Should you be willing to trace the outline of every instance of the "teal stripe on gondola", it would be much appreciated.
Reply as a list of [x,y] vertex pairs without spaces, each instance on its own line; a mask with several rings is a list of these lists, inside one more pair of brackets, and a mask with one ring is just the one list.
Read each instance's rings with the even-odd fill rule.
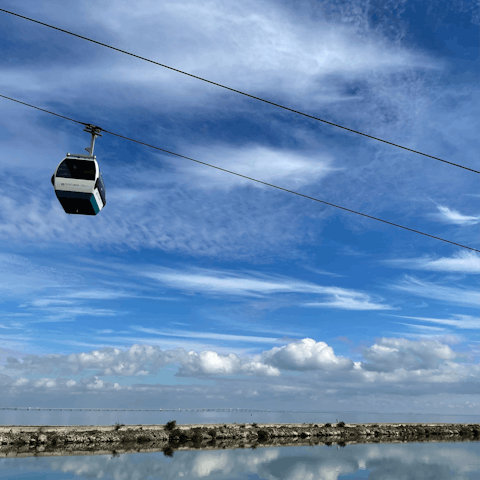
[[92,194],[90,200],[91,203],[94,209],[96,215],[97,214],[98,214],[100,210],[99,208],[94,194]]

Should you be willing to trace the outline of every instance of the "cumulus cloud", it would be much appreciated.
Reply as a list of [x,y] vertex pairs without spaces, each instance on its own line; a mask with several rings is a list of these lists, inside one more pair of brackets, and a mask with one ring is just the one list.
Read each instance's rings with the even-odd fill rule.
[[[34,355],[26,355],[22,361],[9,356],[4,369],[6,373],[39,374],[77,375],[87,371],[95,370],[95,376],[135,376],[154,375],[160,368],[173,363],[178,367],[177,375],[189,377],[210,375],[219,376],[249,375],[254,376],[279,377],[282,371],[315,371],[327,373],[343,371],[346,375],[367,372],[389,373],[399,370],[408,371],[427,370],[432,372],[442,367],[444,363],[456,359],[456,354],[449,346],[433,340],[423,340],[413,341],[402,338],[381,338],[371,347],[363,350],[363,361],[355,362],[348,358],[335,355],[333,348],[326,343],[307,338],[264,351],[255,357],[239,356],[233,353],[223,354],[210,350],[198,352],[193,351],[187,352],[182,348],[162,351],[158,346],[136,345],[125,351],[112,348],[106,348],[89,352],[65,355],[51,354],[42,356]],[[3,382],[9,382],[10,377],[4,376]],[[102,385],[99,380],[95,384]]]
[[[438,395],[472,395],[467,399],[472,401],[476,398],[480,376],[480,365],[459,362],[457,358],[472,357],[476,354],[458,354],[441,341],[423,340],[412,341],[401,338],[382,338],[369,348],[364,349],[361,361],[335,355],[333,349],[324,342],[305,338],[263,352],[253,358],[234,354],[223,354],[210,350],[196,352],[179,349],[163,352],[156,347],[138,346],[123,352],[117,349],[106,349],[71,355],[30,356],[26,362],[10,361],[0,375],[0,385],[6,398],[30,398],[33,394],[42,396],[43,402],[52,405],[52,392],[66,400],[72,395],[85,395],[109,406],[126,405],[141,393],[149,404],[158,406],[159,402],[172,409],[172,397],[178,407],[192,408],[192,397],[208,406],[212,404],[210,399],[215,398],[215,405],[230,407],[241,401],[246,408],[258,408],[268,402],[268,408],[289,406],[294,409],[301,398],[306,408],[314,409],[320,399],[333,409],[339,400],[345,405],[356,398],[349,408],[355,408],[355,402],[370,396],[401,404],[405,396]],[[143,381],[143,375],[153,373],[159,366],[174,359],[177,369],[176,377],[215,378],[215,385],[167,385]],[[104,377],[109,375],[137,378],[137,382],[125,381],[114,382]],[[69,378],[65,372],[86,376],[79,378]],[[281,375],[282,372],[299,372],[295,375]],[[33,374],[42,378],[29,378]]]
[[412,341],[401,338],[381,338],[371,347],[363,351],[363,356],[365,360],[360,363],[362,369],[367,371],[382,372],[392,372],[399,369],[410,370],[428,370],[437,369],[440,365],[442,361],[452,360],[457,356],[448,346],[435,341]]
[[[8,378],[3,380],[3,387],[9,387],[8,391],[27,392],[43,392],[78,393],[93,391],[101,392],[110,391],[117,391],[123,388],[117,383],[111,382],[100,379],[96,376],[91,376],[87,378],[83,378],[77,381],[63,377],[51,378],[44,377],[39,379],[29,379],[24,377],[20,377],[16,379],[12,379],[6,376],[3,376]],[[0,375],[0,385],[2,385],[2,375]]]
[[241,359],[234,354],[226,355],[221,355],[212,351],[206,351],[199,354],[193,352],[189,352],[190,358],[179,370],[179,375],[186,376],[194,376],[200,374],[210,374],[234,375],[243,374],[265,376],[280,376],[280,370],[276,368],[257,361],[253,361],[250,359]]
[[163,351],[157,346],[135,345],[125,351],[114,348],[106,348],[85,353],[78,353],[66,355],[50,354],[42,356],[34,355],[26,355],[22,361],[12,357],[7,357],[6,371],[11,372],[16,371],[31,374],[50,374],[57,373],[61,375],[80,374],[85,371],[95,370],[97,376],[139,376],[155,374],[160,368],[173,363],[179,365],[178,376],[213,375],[232,375],[281,376],[281,370],[335,370],[352,368],[353,364],[351,360],[335,356],[332,348],[325,343],[306,338],[299,342],[292,343],[265,351],[254,358],[240,357],[235,354],[220,354],[214,351],[187,352],[182,348]]
[[78,353],[66,355],[50,354],[42,356],[34,355],[26,355],[21,362],[13,357],[7,357],[7,363],[5,367],[8,371],[18,371],[31,374],[50,374],[57,373],[62,375],[79,374],[89,370],[95,370],[97,376],[139,376],[156,374],[160,368],[173,363],[180,365],[178,375],[184,376],[207,375],[237,375],[241,374],[265,376],[280,376],[278,369],[249,358],[241,358],[234,354],[223,355],[213,351],[205,351],[198,353],[192,351],[187,353],[183,348],[162,351],[158,346],[140,345],[135,345],[125,351],[114,348],[106,348],[85,353]]
[[269,351],[263,352],[259,358],[263,363],[277,367],[286,370],[331,370],[352,369],[353,363],[350,359],[335,356],[333,349],[324,342],[317,342],[311,338],[306,338],[297,343],[293,343],[280,347],[275,347]]
[[49,374],[57,372],[64,375],[69,374],[79,374],[87,370],[97,370],[97,375],[105,376],[107,375],[136,376],[156,373],[159,369],[168,364],[188,360],[188,354],[184,349],[180,348],[173,350],[162,351],[158,346],[134,345],[126,351],[109,347],[100,350],[96,350],[86,353],[75,353],[67,355],[51,354],[42,356],[36,355],[26,355],[21,362],[17,359],[12,357],[7,358],[6,368],[10,370],[24,371],[30,373]]

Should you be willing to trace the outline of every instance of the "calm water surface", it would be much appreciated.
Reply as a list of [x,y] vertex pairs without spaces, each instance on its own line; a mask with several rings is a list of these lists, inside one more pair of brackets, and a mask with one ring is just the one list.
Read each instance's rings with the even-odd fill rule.
[[113,425],[117,422],[125,424],[164,424],[171,420],[176,420],[177,424],[214,423],[302,423],[333,423],[337,420],[349,423],[393,423],[397,422],[418,423],[426,422],[439,423],[478,423],[480,419],[479,415],[454,415],[391,413],[386,414],[378,413],[347,412],[305,413],[290,412],[286,413],[246,412],[190,412],[186,411],[164,412],[135,412],[41,411],[24,411],[0,410],[0,425]]
[[277,447],[250,449],[175,452],[171,458],[159,453],[87,456],[20,458],[0,459],[0,479],[94,479],[134,480],[155,479],[176,480],[180,479],[225,480],[274,480],[278,479],[295,480],[335,480],[358,479],[385,480],[418,480],[422,479],[441,480],[480,480],[480,442],[464,442],[458,443],[367,444],[347,446],[343,448],[335,446],[293,447]]

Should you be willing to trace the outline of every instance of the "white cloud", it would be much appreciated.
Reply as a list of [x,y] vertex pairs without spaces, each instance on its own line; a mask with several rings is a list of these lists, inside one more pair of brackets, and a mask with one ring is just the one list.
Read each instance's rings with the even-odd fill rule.
[[27,355],[20,361],[13,358],[7,358],[7,370],[25,371],[31,373],[50,374],[56,372],[63,374],[79,374],[87,370],[96,370],[98,375],[110,375],[129,376],[144,375],[145,373],[154,374],[161,368],[170,363],[186,361],[188,357],[187,352],[181,348],[173,350],[163,351],[158,347],[145,345],[134,345],[125,351],[115,348],[108,347],[101,350],[94,350],[88,353],[73,353],[68,355],[50,354],[42,356],[34,355]]
[[458,252],[452,257],[443,257],[437,258],[429,257],[406,259],[394,259],[385,261],[386,264],[402,268],[408,268],[422,270],[449,272],[455,272],[469,274],[476,274],[480,273],[480,255],[477,253],[463,250]]
[[[230,171],[268,183],[294,190],[304,185],[315,183],[320,184],[321,180],[336,169],[330,166],[333,160],[325,154],[309,154],[259,145],[244,147],[214,146],[210,145],[207,147],[195,146],[195,151],[187,155]],[[212,168],[207,168],[202,165],[185,162],[179,163],[176,159],[168,162],[174,166],[184,184],[188,183],[196,188],[211,190],[212,188],[221,189],[229,189],[236,186],[246,186],[271,189],[256,182]],[[152,178],[149,173],[138,174],[139,181],[143,184],[148,184]]]
[[273,294],[286,293],[318,294],[328,296],[332,300],[325,302],[310,302],[301,304],[304,306],[337,308],[351,310],[377,310],[392,309],[390,306],[371,302],[369,295],[349,289],[338,287],[327,287],[278,275],[269,275],[254,273],[239,273],[231,271],[210,270],[197,268],[183,271],[165,268],[150,268],[141,270],[138,274],[158,281],[165,286],[194,293],[200,292],[213,295],[225,295],[260,297]]
[[434,318],[426,317],[408,316],[394,315],[390,314],[389,316],[393,316],[403,318],[418,320],[425,322],[436,323],[442,325],[446,325],[454,327],[460,329],[480,329],[480,317],[476,317],[468,315],[456,314],[453,315],[453,318],[447,319]]
[[276,343],[280,341],[278,337],[265,337],[242,335],[225,334],[209,332],[200,332],[181,330],[160,330],[149,328],[134,326],[132,330],[163,336],[173,337],[196,338],[234,342],[265,343]]
[[[334,75],[363,76],[379,70],[390,73],[415,67],[425,69],[437,68],[440,63],[417,51],[390,45],[378,33],[370,32],[361,36],[342,22],[313,21],[306,18],[300,23],[293,22],[289,12],[267,2],[245,2],[240,5],[227,2],[210,1],[200,4],[196,2],[154,2],[142,0],[133,5],[119,7],[117,3],[98,5],[96,21],[98,26],[95,37],[115,46],[187,72],[255,94],[273,89],[300,98],[309,93],[309,101],[331,101],[332,97],[336,99],[347,99],[352,96],[322,85],[318,80]],[[101,85],[115,81],[117,88],[133,85],[157,91],[160,81],[165,96],[181,101],[182,94],[188,97],[199,97],[203,102],[208,95],[222,95],[224,91],[167,69],[98,47],[97,63],[101,61],[105,68],[97,81]],[[36,83],[31,80],[29,69],[6,68],[2,77],[4,86],[22,85],[25,90],[35,92],[49,90],[63,95],[88,88],[88,79],[75,63],[66,66],[53,62],[42,67],[35,65]],[[81,10],[74,14],[73,10],[70,17],[76,20],[71,27],[87,26],[88,13]],[[52,23],[58,13],[53,7],[47,10]],[[66,17],[56,19],[67,30],[70,23]],[[58,80],[68,74],[71,81],[67,83]],[[170,47],[159,52],[159,44]],[[89,68],[95,66],[95,59],[90,59]],[[152,95],[147,98],[151,103],[156,98]]]
[[[163,351],[151,345],[135,346],[125,351],[109,348],[77,354],[64,355],[26,356],[22,362],[11,359],[0,375],[4,395],[44,395],[55,391],[57,396],[95,394],[98,401],[103,399],[111,405],[112,398],[104,395],[121,391],[124,400],[140,393],[147,399],[166,402],[174,396],[178,405],[191,405],[192,395],[200,402],[208,402],[211,397],[223,402],[228,406],[241,401],[269,402],[269,408],[274,408],[272,401],[283,407],[290,402],[292,408],[302,399],[306,408],[308,400],[315,398],[315,405],[322,397],[333,409],[340,399],[349,399],[356,402],[371,396],[384,398],[391,397],[391,401],[400,402],[407,392],[410,398],[425,395],[470,395],[469,400],[475,398],[480,371],[479,364],[458,363],[458,358],[464,358],[465,353],[458,354],[441,341],[423,340],[410,341],[403,338],[381,338],[372,346],[363,350],[363,360],[354,362],[349,358],[335,355],[332,348],[325,343],[306,338],[300,341],[273,348],[253,357],[228,353],[223,354],[211,349],[198,352],[181,349]],[[142,380],[145,375],[154,373],[163,366],[174,363],[178,369],[177,378],[215,377],[215,384],[211,386],[154,384]],[[126,380],[117,384],[101,376],[123,376]],[[89,375],[73,381],[68,375]],[[43,378],[25,378],[32,374],[40,374]],[[135,385],[128,381],[128,376],[137,379]],[[248,380],[234,377],[248,375]],[[291,371],[282,376],[281,371]]]
[[216,294],[224,294],[259,297],[265,295],[280,293],[333,293],[345,291],[340,288],[334,287],[325,287],[284,276],[260,274],[255,272],[239,273],[233,271],[195,268],[187,270],[178,270],[160,267],[142,271],[138,274],[158,281],[168,287],[186,291]]
[[467,288],[453,287],[446,286],[422,280],[411,276],[405,275],[404,279],[388,287],[391,289],[401,291],[421,297],[430,298],[456,305],[462,305],[472,307],[477,307],[480,303],[480,294],[478,290],[471,290]]
[[[76,303],[69,300],[64,300],[57,298],[40,298],[31,301],[30,304],[32,307],[43,308],[47,308],[53,305],[72,305]],[[23,304],[19,306],[21,307],[21,308],[26,306],[26,304]]]
[[480,216],[472,216],[464,215],[455,210],[442,206],[436,206],[440,212],[437,216],[442,222],[448,223],[465,226],[474,225],[480,222]]
[[452,351],[448,345],[444,345],[433,341],[412,341],[401,338],[381,338],[371,347],[363,351],[363,356],[366,361],[361,363],[362,369],[371,372],[392,372],[403,369],[408,371],[425,370],[432,370],[438,368],[442,360],[453,360],[457,355]]
[[235,354],[225,355],[220,355],[212,351],[206,351],[199,354],[193,352],[189,352],[190,357],[188,362],[184,363],[178,373],[183,376],[192,376],[200,374],[212,375],[236,375],[241,374],[267,376],[280,376],[280,370],[276,368],[257,361],[253,361],[250,359],[240,359]]
[[317,342],[311,338],[306,338],[296,343],[291,343],[281,347],[275,347],[268,351],[263,352],[258,358],[264,363],[283,369],[290,370],[347,370],[353,368],[353,362],[349,359],[335,356],[333,348],[322,342]]
[[338,294],[334,295],[332,300],[328,302],[315,302],[305,303],[304,306],[309,307],[318,307],[335,308],[347,310],[355,310],[359,311],[366,310],[387,310],[394,309],[394,307],[378,303],[374,303],[370,301],[370,297],[369,295],[346,291],[342,294]]
[[414,329],[429,332],[445,332],[446,330],[445,328],[439,327],[428,326],[422,325],[405,323],[401,322],[396,322],[394,323],[411,327]]

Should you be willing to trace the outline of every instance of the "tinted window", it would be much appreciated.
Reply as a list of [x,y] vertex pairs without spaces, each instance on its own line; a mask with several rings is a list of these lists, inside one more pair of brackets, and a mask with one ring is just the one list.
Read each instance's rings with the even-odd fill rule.
[[104,186],[103,178],[101,172],[100,173],[99,177],[97,181],[97,186],[99,190],[100,195],[105,206],[106,202],[105,185]]
[[94,161],[75,159],[65,159],[58,168],[56,177],[79,179],[88,180],[95,180],[95,173],[96,173]]

